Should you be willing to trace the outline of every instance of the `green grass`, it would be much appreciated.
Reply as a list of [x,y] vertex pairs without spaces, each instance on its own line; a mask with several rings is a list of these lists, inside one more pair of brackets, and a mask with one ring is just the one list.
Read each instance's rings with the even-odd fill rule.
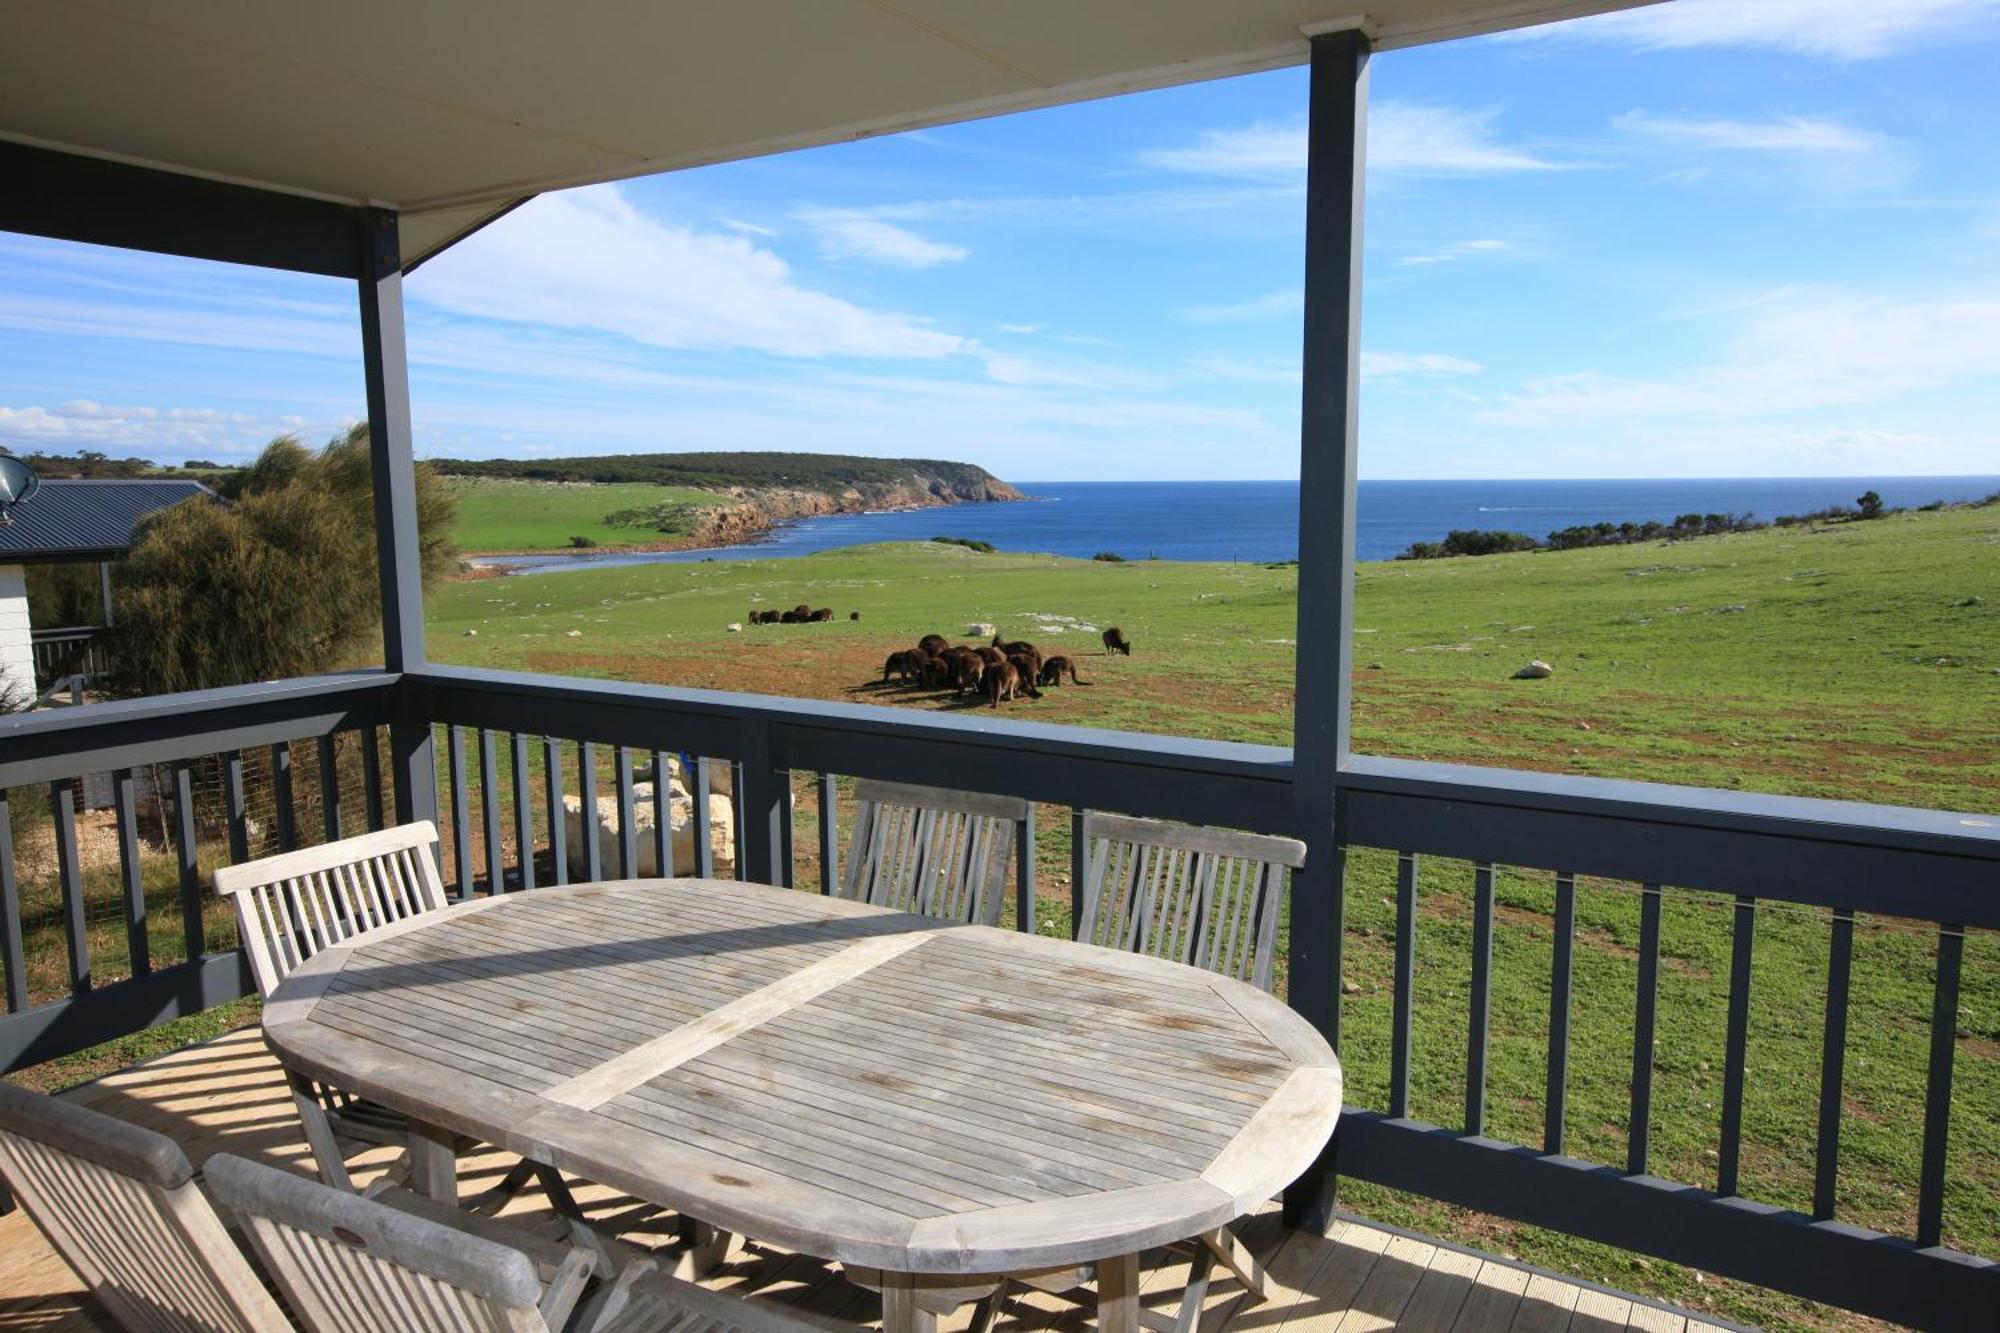
[[[1356,744],[1362,752],[1988,812],[2000,807],[2000,597],[2000,507],[1652,546],[1363,566],[1357,579]],[[956,707],[950,696],[879,685],[881,657],[928,631],[956,633],[978,620],[1078,659],[1091,688],[1068,687],[1006,710],[1010,717],[1274,743],[1289,739],[1297,570],[1284,567],[1094,562],[923,545],[862,547],[789,561],[724,560],[453,584],[431,599],[432,655],[448,662],[935,708]],[[1857,930],[1843,1134],[1841,1218],[1907,1235],[1913,1221],[1935,934],[1921,924],[1873,917]],[[1743,1173],[1746,1194],[1790,1207],[1809,1206],[1828,932],[1825,914],[1776,906],[1758,917]],[[1729,899],[1676,890],[1665,905],[1651,1169],[1697,1185],[1714,1183],[1731,926]],[[1580,888],[1567,1141],[1572,1154],[1615,1164],[1625,1159],[1639,904],[1633,885],[1587,881]],[[1852,1327],[1850,1316],[1605,1247],[1348,1182],[1342,1198],[1368,1214],[1750,1322],[1786,1327]],[[1493,981],[1489,1133],[1540,1143],[1554,889],[1545,873],[1502,871]],[[1967,942],[1946,1242],[1981,1255],[2000,1251],[2000,943],[1988,932]],[[1462,1123],[1472,868],[1428,858],[1422,867],[1413,1112],[1441,1124]],[[1394,911],[1394,858],[1365,850],[1351,858],[1342,1049],[1355,1102],[1386,1103]],[[1067,821],[1047,810],[1038,837],[1042,929],[1061,933],[1067,922]],[[834,606],[834,624],[726,629],[751,607]],[[1118,623],[1137,644],[1133,658],[1100,656],[1094,627]],[[1532,656],[1557,667],[1550,680],[1509,679]]]
[[692,535],[692,519],[670,524],[665,532],[649,526],[608,525],[606,515],[661,506],[713,507],[727,502],[727,496],[704,490],[639,483],[569,484],[450,476],[445,483],[457,504],[456,542],[463,552],[524,552],[570,549],[572,536],[586,537],[601,547],[646,547]]

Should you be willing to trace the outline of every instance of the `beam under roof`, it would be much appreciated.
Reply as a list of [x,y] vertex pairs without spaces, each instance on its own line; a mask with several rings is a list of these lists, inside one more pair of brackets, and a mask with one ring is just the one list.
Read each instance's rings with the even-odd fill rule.
[[607,0],[564,6],[541,0],[344,0],[341,5],[243,0],[163,5],[153,0],[10,0],[0,58],[0,139],[330,202],[400,212],[405,261],[415,263],[537,192],[1305,62],[1308,32],[1360,26],[1380,50],[1630,7],[1642,0],[1376,0],[1360,13],[1354,0],[708,0]]

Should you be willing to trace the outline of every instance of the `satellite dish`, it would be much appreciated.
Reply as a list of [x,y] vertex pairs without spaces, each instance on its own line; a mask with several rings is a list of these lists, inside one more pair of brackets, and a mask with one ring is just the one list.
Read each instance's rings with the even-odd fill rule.
[[35,495],[40,483],[38,475],[28,464],[12,455],[0,451],[0,523],[11,524],[11,508]]

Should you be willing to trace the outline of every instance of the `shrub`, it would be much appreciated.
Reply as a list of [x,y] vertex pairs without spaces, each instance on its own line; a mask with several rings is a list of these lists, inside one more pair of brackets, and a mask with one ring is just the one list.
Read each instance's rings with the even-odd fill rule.
[[979,553],[994,553],[997,549],[992,543],[981,540],[947,536],[935,536],[930,540],[934,543],[960,546]]
[[[330,669],[362,645],[379,620],[371,464],[366,426],[361,424],[315,453],[287,435],[271,442],[251,467],[227,479],[228,503],[188,502],[150,516],[141,527],[115,593],[116,623],[107,644],[119,666],[119,684],[132,692],[177,692],[310,674]],[[428,466],[418,466],[416,486],[421,567],[427,583],[452,567],[452,501]]]
[[1860,519],[1872,519],[1881,517],[1885,512],[1882,499],[1875,490],[1869,489],[1856,499]]
[[595,548],[599,544],[594,538],[580,535],[573,535],[568,538],[569,547],[576,549],[584,549]]
[[1102,562],[1121,563],[1125,562],[1125,557],[1114,552],[1102,551],[1092,555],[1092,560]]

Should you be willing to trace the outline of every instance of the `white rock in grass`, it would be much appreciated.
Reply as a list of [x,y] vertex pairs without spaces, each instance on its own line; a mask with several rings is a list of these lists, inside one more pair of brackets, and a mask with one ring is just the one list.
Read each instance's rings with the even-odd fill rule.
[[[694,802],[678,781],[669,780],[668,799],[675,874],[693,875],[695,862]],[[652,783],[634,783],[633,806],[637,858],[632,874],[651,878],[662,873],[658,866]],[[710,794],[707,833],[717,875],[727,875],[734,870],[733,813],[730,797],[719,793]],[[615,793],[597,796],[596,832],[602,874],[607,878],[619,877],[618,799]],[[565,795],[566,848],[572,880],[582,879],[586,872],[580,797]]]
[[1513,674],[1513,679],[1543,679],[1551,677],[1554,673],[1553,667],[1548,663],[1539,659],[1534,659]]
[[989,638],[996,634],[997,630],[993,624],[976,622],[967,625],[964,635],[974,637]]
[[743,625],[738,622],[731,622],[726,626],[727,632],[734,633],[740,633],[743,629]]

